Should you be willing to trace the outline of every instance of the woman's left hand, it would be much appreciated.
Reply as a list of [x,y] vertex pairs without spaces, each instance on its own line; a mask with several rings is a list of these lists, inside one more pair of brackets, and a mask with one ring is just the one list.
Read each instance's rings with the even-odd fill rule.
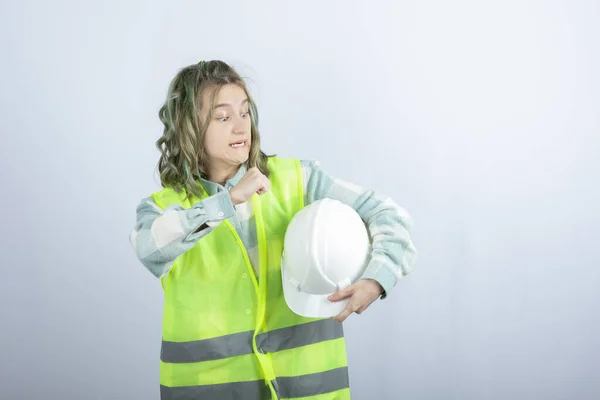
[[360,314],[366,310],[374,301],[382,295],[383,289],[381,285],[376,281],[372,279],[362,279],[345,289],[339,291],[328,297],[328,300],[334,302],[350,298],[344,310],[333,319],[341,323],[351,314],[354,312]]

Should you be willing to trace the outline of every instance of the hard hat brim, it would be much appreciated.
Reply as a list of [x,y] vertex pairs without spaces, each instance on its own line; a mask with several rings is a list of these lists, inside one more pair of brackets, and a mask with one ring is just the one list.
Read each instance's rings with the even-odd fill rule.
[[334,292],[327,294],[312,294],[303,292],[296,287],[287,276],[285,269],[282,269],[282,282],[284,298],[289,308],[295,313],[303,317],[316,318],[328,318],[336,316],[341,313],[348,303],[349,299],[342,300],[337,302],[332,302],[327,299]]

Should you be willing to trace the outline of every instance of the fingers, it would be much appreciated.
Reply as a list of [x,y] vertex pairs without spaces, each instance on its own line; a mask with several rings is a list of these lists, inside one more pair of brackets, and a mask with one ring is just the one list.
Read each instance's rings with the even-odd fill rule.
[[350,303],[352,302],[349,302],[342,312],[335,317],[333,319],[340,323],[344,322],[349,315],[352,314],[353,310],[352,311],[353,305]]
[[270,181],[264,176],[262,176],[258,183],[259,186],[257,192],[260,196],[261,195],[269,191],[270,189]]
[[344,299],[348,298],[353,295],[354,291],[354,286],[351,286],[347,288],[337,292],[328,297],[328,300],[333,302],[338,301],[344,300]]
[[360,314],[365,311],[368,307],[368,305],[361,305],[359,300],[355,298],[351,298],[351,299],[343,310],[335,317],[333,319],[341,323],[347,319],[349,315],[353,313]]
[[262,183],[263,193],[265,193],[270,190],[271,185],[269,180],[266,176],[262,175]]
[[270,180],[256,167],[251,167],[246,173],[239,182],[237,186],[243,187],[245,191],[246,195],[244,201],[248,200],[253,193],[261,195],[269,191],[271,187]]
[[350,300],[342,312],[335,317],[333,319],[340,323],[341,323],[351,314],[356,310],[355,299],[351,297],[354,295],[354,291],[355,287],[353,285],[345,289],[339,291],[328,297],[328,301],[329,300],[333,302],[340,301],[345,299],[350,298]]
[[339,291],[328,297],[329,301],[338,301],[350,298],[350,300],[342,312],[332,319],[342,323],[351,313],[362,314],[378,296],[374,296],[367,291],[365,285],[354,284],[346,289]]
[[269,179],[256,168],[254,170],[253,168],[254,175],[255,173],[254,178],[257,186],[257,190],[256,192],[260,195],[264,194],[270,190],[270,183]]

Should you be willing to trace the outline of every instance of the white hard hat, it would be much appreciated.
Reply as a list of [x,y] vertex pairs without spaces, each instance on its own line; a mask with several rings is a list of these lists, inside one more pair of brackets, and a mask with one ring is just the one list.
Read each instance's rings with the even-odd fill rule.
[[337,291],[345,288],[356,282],[364,272],[370,259],[371,244],[366,226],[354,209],[339,201],[331,199],[323,199],[315,202],[299,211],[292,219],[286,231],[281,265],[284,297],[290,309],[296,314],[307,317],[320,318],[332,317],[340,313],[345,307],[349,299],[336,302],[331,302],[326,298]]

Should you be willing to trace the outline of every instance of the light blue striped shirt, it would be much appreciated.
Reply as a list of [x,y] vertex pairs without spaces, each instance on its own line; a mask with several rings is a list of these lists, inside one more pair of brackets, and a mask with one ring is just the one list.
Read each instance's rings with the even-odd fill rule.
[[[238,183],[246,171],[246,167],[242,165],[237,173],[223,185],[205,180],[202,183],[209,196],[186,210],[179,206],[170,206],[163,210],[149,197],[144,198],[137,207],[137,221],[130,235],[130,241],[140,261],[157,279],[168,273],[174,262],[178,257],[190,249],[216,226],[226,219],[234,226],[244,244],[253,267],[257,271],[258,259],[257,241],[251,200],[233,207],[228,191]],[[364,221],[372,239],[372,257],[362,278],[373,279],[380,283],[384,290],[383,299],[387,296],[401,278],[410,272],[416,260],[416,250],[411,239],[412,219],[407,212],[390,198],[333,177],[321,169],[317,161],[301,160],[303,174],[304,196],[305,206],[324,198],[336,199],[352,207]],[[205,229],[197,230],[205,224]]]

